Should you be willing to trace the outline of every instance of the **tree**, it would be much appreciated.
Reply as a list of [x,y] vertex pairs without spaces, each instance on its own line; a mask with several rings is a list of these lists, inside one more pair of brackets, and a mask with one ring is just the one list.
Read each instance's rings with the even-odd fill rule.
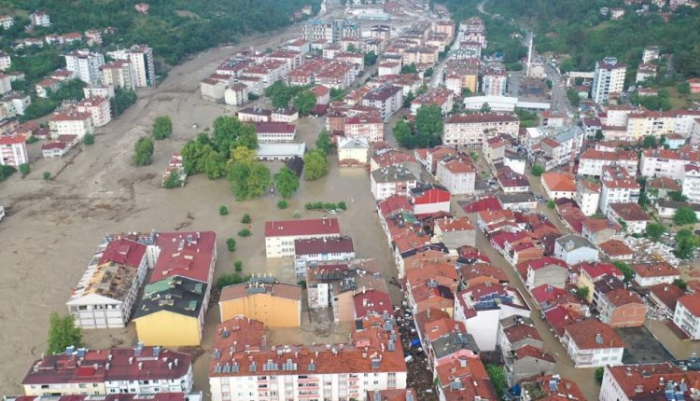
[[540,177],[544,172],[544,168],[542,166],[538,165],[533,165],[531,169],[531,174],[536,177]]
[[289,207],[289,203],[285,200],[279,200],[277,204],[278,208],[282,210],[286,209]]
[[492,111],[492,110],[490,106],[486,101],[485,103],[483,103],[480,109],[480,112],[483,113],[488,113]]
[[418,72],[417,67],[415,63],[413,63],[409,65],[403,65],[403,67],[401,69],[401,74],[417,74]]
[[443,133],[444,125],[441,107],[435,104],[428,104],[420,107],[417,112],[415,120],[416,134],[416,146],[422,148],[429,148],[441,144],[441,138]]
[[152,131],[153,138],[156,140],[162,140],[167,138],[171,136],[172,132],[172,119],[168,116],[157,116],[154,121]]
[[567,97],[567,98],[573,107],[579,107],[580,103],[580,98],[579,94],[577,90],[573,88],[568,88],[566,93]]
[[154,152],[154,148],[153,141],[148,137],[142,137],[138,139],[135,145],[134,152],[134,156],[133,160],[135,165],[140,166],[150,165],[152,162],[152,156]]
[[234,263],[234,267],[235,271],[239,273],[242,272],[243,266],[243,262],[239,260],[236,260]]
[[257,135],[254,126],[251,124],[241,123],[236,117],[230,116],[220,116],[214,120],[213,127],[213,135],[211,140],[214,150],[218,151],[225,159],[229,159],[231,150],[237,147],[242,146],[251,149],[256,149],[258,145],[257,142]]
[[624,282],[628,283],[633,279],[635,274],[633,269],[631,268],[629,264],[619,261],[615,261],[617,262],[613,262],[614,266],[623,274],[624,278]]
[[605,139],[603,131],[599,129],[598,131],[597,129],[594,139],[597,141],[601,141]]
[[317,139],[315,144],[316,144],[317,149],[322,150],[325,154],[329,154],[333,146],[330,135],[327,129],[323,128],[320,132]]
[[556,208],[556,204],[554,200],[549,200],[547,204],[547,207],[550,209],[554,209]]
[[29,174],[31,169],[29,164],[25,163],[19,165],[19,170],[23,177]]
[[250,230],[246,228],[247,229],[243,229],[238,232],[238,235],[242,237],[248,237],[252,235],[251,231]]
[[345,202],[344,201],[340,201],[337,205],[337,209],[343,210],[347,210],[347,206]]
[[689,95],[691,94],[691,90],[689,82],[685,81],[683,81],[676,86],[676,88],[679,94],[685,95]]
[[691,230],[687,229],[682,229],[677,232],[675,237],[676,241],[676,247],[674,253],[678,258],[683,259],[691,259],[695,250],[700,244],[700,237],[694,234]]
[[307,90],[300,93],[294,98],[293,102],[294,106],[298,111],[301,115],[307,115],[313,110],[316,105],[317,99],[315,94],[311,90]]
[[504,394],[507,388],[507,383],[505,373],[503,367],[493,364],[487,364],[486,368],[489,378],[495,389],[499,399],[503,399]]
[[416,147],[415,140],[411,127],[407,121],[401,120],[395,126],[393,130],[393,134],[399,145],[403,147],[408,149],[412,149]]
[[129,89],[121,88],[115,88],[115,96],[110,100],[110,104],[115,118],[119,116],[125,112],[128,108],[136,102],[138,98],[136,94],[133,90]]
[[65,352],[66,348],[72,346],[77,348],[83,346],[82,341],[82,333],[81,329],[75,326],[73,315],[61,316],[54,312],[50,314],[50,323],[47,354],[55,354]]
[[645,136],[642,143],[642,147],[646,149],[653,148],[657,148],[657,142],[656,137],[652,136]]
[[373,66],[376,62],[378,58],[374,51],[371,51],[364,55],[364,63],[366,67],[371,66]]
[[428,78],[432,76],[434,72],[434,69],[431,67],[430,67],[425,70],[423,75],[424,75],[425,78]]
[[320,179],[326,175],[329,169],[327,157],[320,148],[307,152],[304,158],[304,178],[309,181]]
[[687,290],[687,282],[684,280],[680,278],[673,280],[673,284],[675,285],[682,290],[685,291]]
[[587,287],[578,287],[576,290],[576,296],[580,299],[584,300],[588,299],[589,293],[590,293],[590,289]]
[[47,171],[46,170],[43,174],[43,179],[47,181],[51,179],[51,173]]
[[689,207],[685,206],[677,209],[673,216],[673,220],[675,224],[680,225],[685,225],[694,224],[698,222],[698,220],[694,210]]
[[666,232],[666,229],[662,224],[658,223],[648,223],[645,230],[647,237],[655,241],[660,239],[662,235]]
[[415,96],[412,91],[409,91],[409,92],[404,99],[403,105],[402,106],[407,109],[408,109],[411,107],[411,103],[415,100]]
[[231,157],[231,161],[234,163],[243,164],[248,166],[252,166],[255,161],[254,160],[255,156],[255,152],[252,150],[243,146],[239,146],[232,150]]
[[[217,179],[225,176],[226,172],[226,161],[223,156],[218,151],[210,150],[208,154],[204,157],[203,162],[203,173],[205,173],[209,179]],[[244,149],[248,150],[248,148],[242,147]]]
[[3,181],[13,174],[17,171],[13,166],[5,165],[0,165],[0,181]]
[[595,380],[599,385],[602,384],[604,373],[605,368],[603,367],[598,367],[594,372],[594,378]]
[[469,157],[470,157],[472,161],[477,162],[479,158],[479,153],[475,151],[470,151],[469,153]]
[[88,134],[85,134],[83,138],[83,144],[87,146],[93,145],[95,142],[95,138],[94,134]]
[[242,216],[241,223],[246,224],[250,224],[252,220],[250,215],[246,213]]
[[296,174],[290,169],[286,167],[282,167],[281,169],[274,177],[275,186],[277,190],[282,196],[284,198],[290,198],[297,190],[299,186],[299,180]]
[[171,172],[168,176],[164,181],[163,184],[164,188],[169,189],[171,189],[183,186],[183,183],[180,177],[180,174],[176,172]]
[[226,241],[227,248],[229,252],[235,252],[236,250],[236,240],[233,238],[228,238]]
[[227,206],[223,205],[221,207],[220,205],[219,212],[220,216],[225,216],[229,214],[229,210]]
[[669,198],[674,201],[681,202],[687,202],[688,200],[687,196],[683,195],[682,191],[669,191],[668,194]]
[[349,43],[346,49],[347,52],[357,52],[357,49],[354,43]]
[[243,283],[249,281],[250,277],[248,276],[242,276],[236,273],[229,273],[221,276],[217,279],[216,286],[219,289],[232,285]]

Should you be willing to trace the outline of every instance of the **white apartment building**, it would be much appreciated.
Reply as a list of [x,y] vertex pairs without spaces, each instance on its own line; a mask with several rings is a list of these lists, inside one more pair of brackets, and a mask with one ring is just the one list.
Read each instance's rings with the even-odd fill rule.
[[630,234],[644,234],[648,221],[653,221],[649,215],[645,212],[638,203],[634,202],[632,203],[609,203],[607,209],[606,215],[609,221],[613,223],[624,222],[625,231]]
[[12,28],[13,25],[14,27],[14,17],[10,15],[4,15],[0,16],[0,26],[1,26],[6,30]]
[[108,236],[103,243],[99,246],[78,284],[72,292],[70,300],[66,303],[70,314],[74,317],[76,326],[85,329],[112,328],[124,328],[128,322],[134,305],[138,300],[138,295],[149,267],[147,255],[147,246],[127,239],[118,239]]
[[700,294],[694,293],[695,294],[685,295],[678,299],[673,319],[674,323],[679,327],[689,336],[691,340],[700,340]]
[[580,155],[579,162],[578,175],[584,175],[597,177],[601,175],[604,166],[619,166],[625,168],[631,176],[635,176],[638,168],[639,158],[636,152],[619,150],[614,152],[606,152],[594,149],[588,149]]
[[687,197],[689,202],[696,203],[700,203],[700,164],[696,163],[692,163],[685,165],[682,180],[682,194]]
[[386,121],[398,111],[403,105],[403,92],[401,86],[385,85],[373,90],[363,97],[362,104],[364,106],[374,107],[380,110],[380,115],[383,120]]
[[135,89],[135,83],[132,74],[132,68],[130,62],[122,60],[117,60],[103,65],[99,68],[102,75],[102,83],[108,85],[112,85],[116,88]]
[[22,136],[0,136],[0,165],[5,166],[11,166],[16,168],[23,164],[29,163],[28,153],[27,152],[25,138]]
[[31,25],[34,26],[48,27],[51,25],[50,18],[49,14],[40,10],[38,10],[29,15]]
[[336,237],[340,237],[340,229],[338,220],[335,218],[325,218],[319,219],[296,220],[278,221],[266,221],[265,226],[266,258],[294,257],[295,253],[295,240],[321,238]]
[[75,51],[65,55],[66,65],[66,69],[74,73],[75,77],[89,84],[97,83],[102,77],[99,67],[105,64],[104,55],[100,53],[95,53],[85,50],[78,51]]
[[616,58],[607,56],[604,60],[597,63],[594,72],[594,77],[592,89],[592,97],[595,102],[599,104],[603,104],[608,102],[611,93],[622,93],[624,88],[626,69],[626,65],[618,62]]
[[462,158],[448,158],[438,162],[436,173],[437,180],[453,195],[459,195],[474,194],[475,188],[476,169],[471,162]]
[[683,368],[667,361],[661,363],[606,366],[601,387],[598,398],[599,401],[628,401],[642,399],[652,399],[661,396],[667,400],[671,398],[678,400],[690,400],[698,398],[698,391],[691,383],[698,378],[697,372]]
[[575,200],[578,205],[585,216],[591,216],[597,213],[600,202],[600,195],[601,187],[600,185],[583,179],[578,179],[576,186]]
[[141,87],[154,86],[156,83],[156,79],[153,53],[152,49],[146,45],[133,45],[129,51],[129,58],[133,74],[134,83],[136,87]]
[[0,100],[0,104],[2,107],[2,113],[4,112],[3,118],[9,118],[13,117],[17,115],[23,115],[28,107],[32,104],[30,94],[23,94],[15,92],[11,94],[7,95]]
[[649,177],[667,177],[676,180],[681,180],[685,172],[685,165],[693,162],[700,163],[700,152],[696,149],[689,149],[685,148],[680,150],[660,149],[648,149],[642,152],[640,164],[640,172],[642,176]]
[[443,144],[447,145],[470,146],[479,146],[484,140],[501,133],[507,133],[514,137],[518,136],[520,124],[518,117],[513,113],[492,112],[488,113],[478,113],[462,115],[453,115],[446,120],[444,125]]
[[242,83],[234,83],[227,88],[224,93],[224,100],[226,105],[240,106],[244,104],[248,101],[249,94],[248,90],[248,86]]
[[[275,346],[266,343],[263,323],[238,316],[219,325],[219,332],[214,341],[209,372],[209,382],[212,401],[258,401],[262,400],[287,401],[318,400],[365,400],[368,391],[395,389],[406,389],[407,370],[399,338],[385,331],[384,327],[395,328],[392,324],[378,317],[367,318],[357,322],[361,325],[356,333],[351,333],[351,341],[343,344],[302,346]],[[372,321],[379,327],[370,327]]]
[[56,138],[61,135],[75,135],[81,138],[88,134],[94,134],[95,130],[91,114],[87,112],[82,112],[72,111],[70,112],[58,113],[51,116],[49,120],[49,126],[52,137]]
[[306,268],[309,263],[320,263],[332,261],[350,261],[355,259],[355,251],[353,241],[351,237],[326,237],[322,238],[300,239],[294,241],[294,252],[295,272],[297,277],[306,277]]
[[361,166],[368,164],[368,160],[370,145],[366,138],[345,138],[339,138],[337,146],[338,154],[338,160],[341,165],[357,166],[356,162]]
[[381,118],[379,118],[372,116],[365,116],[360,114],[355,116],[346,118],[344,124],[344,132],[346,137],[354,139],[357,138],[362,138],[366,140],[370,143],[376,143],[384,140],[384,123]]
[[84,87],[83,90],[85,98],[101,97],[109,99],[114,98],[115,94],[114,86],[110,84],[111,85],[101,84],[95,84]]
[[407,195],[411,189],[417,187],[417,179],[413,173],[406,168],[400,166],[392,165],[371,172],[371,191],[377,201],[388,198],[393,195]]
[[12,87],[11,84],[12,80],[10,75],[0,74],[0,95],[7,93],[12,91]]
[[487,96],[505,96],[507,91],[507,82],[508,76],[507,72],[503,71],[497,72],[488,72],[483,75],[481,88],[483,93]]
[[604,167],[601,177],[601,191],[599,209],[605,214],[607,214],[609,204],[614,203],[637,203],[640,193],[640,186],[634,178],[628,174],[626,169],[619,167]]
[[0,71],[5,71],[11,67],[11,57],[8,53],[0,52]]
[[106,125],[112,120],[111,105],[108,98],[100,97],[92,97],[83,100],[74,106],[78,112],[88,113],[91,115],[93,124],[96,127],[101,127]]
[[34,362],[22,382],[26,396],[86,395],[96,396],[114,394],[149,394],[179,392],[191,392],[193,384],[192,357],[188,354],[157,347],[145,347],[140,344],[135,347],[121,347],[99,350],[76,349],[69,346],[64,353],[46,356]]
[[570,324],[564,328],[564,334],[561,339],[562,343],[572,360],[576,368],[584,368],[603,367],[607,365],[618,365],[622,364],[622,359],[625,343],[611,327],[595,319],[591,319]]

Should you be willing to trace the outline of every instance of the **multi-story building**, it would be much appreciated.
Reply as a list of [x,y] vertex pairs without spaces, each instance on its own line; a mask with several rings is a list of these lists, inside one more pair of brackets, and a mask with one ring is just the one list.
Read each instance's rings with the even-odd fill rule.
[[26,138],[23,136],[0,136],[0,165],[5,166],[11,166],[17,168],[21,165],[30,163],[26,147]]
[[338,237],[340,236],[340,229],[338,220],[335,218],[325,218],[319,219],[276,221],[266,221],[265,229],[266,256],[269,258],[292,257],[295,253],[295,240],[308,239]]
[[51,24],[50,15],[45,12],[41,10],[34,11],[29,17],[31,26],[36,27],[38,26],[43,27],[49,27]]
[[343,38],[361,38],[360,27],[350,21],[344,20],[329,20],[313,19],[302,25],[303,38],[305,41],[312,42],[320,40],[323,40],[327,43],[337,43]]
[[596,103],[603,104],[608,102],[611,93],[618,94],[623,93],[626,73],[626,65],[618,62],[617,58],[611,57],[607,57],[596,64],[592,89],[592,98]]
[[700,151],[692,148],[685,148],[680,150],[658,149],[649,149],[642,152],[640,164],[640,172],[642,176],[649,177],[667,177],[673,179],[679,180],[683,177],[686,164],[694,163],[700,163]]
[[687,197],[689,202],[696,203],[700,203],[700,163],[692,163],[684,166],[684,170],[682,180],[682,194]]
[[584,179],[578,179],[576,185],[576,193],[574,199],[585,216],[591,216],[597,213],[600,202],[601,185]]
[[467,195],[475,193],[476,169],[471,160],[464,156],[459,157],[450,157],[439,161],[437,165],[436,177],[439,182],[446,187],[451,194],[458,195]]
[[102,82],[108,85],[113,85],[115,88],[134,89],[135,85],[132,75],[131,63],[123,60],[117,60],[102,65],[98,68],[101,72]]
[[11,57],[10,55],[4,52],[0,52],[0,71],[4,71],[8,70],[11,66],[12,62]]
[[89,84],[95,83],[101,79],[100,66],[105,65],[104,55],[100,53],[95,53],[85,50],[78,50],[65,55],[66,65],[66,69],[74,73],[75,77]]
[[274,277],[262,274],[257,277],[253,276],[249,282],[227,286],[222,289],[219,305],[221,322],[225,322],[238,316],[243,316],[249,319],[254,319],[262,322],[269,327],[300,327],[301,323],[302,293],[301,287],[297,285],[287,284],[277,282]]
[[134,85],[137,87],[155,86],[156,82],[155,67],[153,53],[152,49],[146,45],[134,45],[129,50],[129,59],[132,69]]
[[586,367],[587,368],[600,367],[608,365],[618,365],[622,363],[623,352],[626,345],[620,337],[609,325],[602,323],[595,319],[583,321],[568,324],[564,329],[564,334],[561,340],[573,362],[575,367],[580,368]]
[[519,132],[519,120],[514,113],[506,113],[492,112],[490,113],[478,113],[462,115],[454,115],[448,118],[444,125],[443,144],[447,145],[472,146],[477,146],[489,138],[502,133],[517,137]]
[[622,288],[610,291],[599,296],[596,307],[600,313],[600,321],[613,327],[639,327],[644,324],[646,317],[647,309],[646,305],[642,299],[638,294],[627,289]]
[[554,200],[562,198],[572,199],[575,197],[576,189],[576,182],[573,174],[554,172],[547,172],[542,174],[540,180],[546,195],[549,199]]
[[133,317],[139,341],[147,345],[161,344],[167,346],[197,346],[201,343],[204,320],[208,307],[217,256],[216,247],[216,233],[207,231],[195,232],[153,232],[149,234],[128,234],[124,237],[149,245],[149,257],[154,259],[154,268]]
[[366,138],[339,138],[337,145],[338,159],[340,166],[354,167],[359,166],[366,166],[368,163],[368,158],[370,146]]
[[638,201],[640,193],[640,186],[634,178],[628,172],[625,168],[619,167],[604,166],[601,177],[601,191],[599,209],[606,215],[608,211],[608,206],[612,203],[633,203]]
[[98,97],[110,99],[114,98],[115,94],[115,90],[113,85],[109,84],[110,85],[98,83],[96,84],[89,85],[83,88],[83,91],[85,98],[91,98]]
[[506,71],[500,70],[489,70],[483,73],[482,79],[481,90],[486,96],[505,96],[507,92],[507,85],[508,75]]
[[408,195],[410,189],[415,188],[417,184],[417,178],[411,171],[406,168],[398,166],[390,166],[384,168],[378,169],[372,172],[370,176],[371,180],[371,191],[377,201],[388,198],[393,195]]
[[34,362],[22,382],[25,395],[42,397],[70,395],[78,395],[101,396],[113,394],[148,394],[190,392],[193,386],[192,357],[188,354],[161,348],[160,346],[144,346],[140,343],[135,347],[121,347],[99,350],[69,347],[62,353],[45,356]]
[[380,116],[384,121],[388,121],[390,117],[394,115],[403,105],[403,92],[401,86],[385,85],[371,91],[362,98],[362,105],[377,108],[380,112]]
[[84,113],[88,113],[91,115],[93,124],[96,127],[101,127],[107,125],[112,119],[110,99],[103,97],[90,97],[72,106],[79,112]]
[[121,328],[125,327],[131,315],[134,306],[138,299],[138,295],[149,267],[154,267],[147,256],[147,245],[123,238],[115,237],[108,235],[95,252],[88,267],[73,291],[70,299],[66,304],[77,326],[84,329],[109,328]]
[[658,262],[656,263],[636,263],[630,265],[635,272],[634,282],[643,287],[648,287],[660,284],[672,284],[676,279],[680,278],[680,274],[678,270],[667,263],[663,262]]
[[527,128],[524,144],[530,162],[543,165],[547,171],[559,166],[566,165],[573,162],[574,158],[578,155],[582,147],[585,134],[583,130],[577,126],[564,126],[560,127],[543,127]]
[[603,166],[617,166],[624,167],[632,177],[636,174],[639,163],[639,158],[637,152],[631,151],[618,150],[614,152],[607,152],[594,149],[588,149],[579,156],[579,167],[577,173],[579,175],[598,176],[602,175]]
[[344,132],[346,137],[353,138],[364,138],[370,143],[380,142],[384,140],[384,123],[381,118],[370,115],[357,115],[355,116],[346,118],[344,124]]
[[644,234],[648,222],[653,220],[642,208],[637,202],[628,202],[626,203],[608,203],[607,208],[606,215],[609,221],[613,223],[620,223],[623,227],[624,231],[630,234]]
[[277,143],[284,142],[289,143],[293,142],[296,136],[296,126],[291,124],[276,122],[257,122],[255,125],[255,129],[259,143]]
[[12,81],[11,76],[3,74],[0,74],[0,95],[7,93],[12,91],[12,87],[11,83]]
[[225,104],[230,105],[237,106],[241,106],[246,103],[249,99],[249,95],[248,86],[243,83],[239,82],[230,85],[224,92],[224,98]]
[[10,15],[0,15],[0,26],[1,26],[6,30],[11,28],[14,24],[14,17]]
[[349,343],[305,346],[273,345],[267,343],[263,323],[254,320],[238,317],[220,324],[213,344],[209,373],[209,382],[213,401],[235,400],[239,401],[280,400],[332,399],[337,400],[364,399],[368,391],[406,388],[407,369],[401,344],[397,334],[391,332],[395,326],[381,317],[375,315],[357,321]]
[[700,377],[699,372],[686,369],[669,362],[664,363],[625,365],[613,366],[609,365],[605,367],[602,383],[598,400],[603,401],[630,401],[640,399],[656,398],[660,395],[667,399],[684,400],[697,398],[697,390],[693,385]]
[[87,112],[79,112],[76,110],[70,110],[66,112],[58,113],[53,114],[49,119],[49,127],[51,132],[51,136],[55,138],[62,135],[75,135],[81,138],[88,134],[94,134],[95,128],[91,114]]
[[675,325],[680,328],[688,335],[691,340],[700,340],[700,294],[694,292],[693,294],[685,295],[679,298],[676,307],[673,318]]
[[342,236],[344,237],[330,237],[303,239],[298,239],[294,241],[294,258],[295,272],[297,277],[302,277],[306,276],[306,269],[309,264],[318,264],[327,263],[331,261],[340,262],[346,262],[355,259],[355,251],[353,241],[351,237]]
[[569,265],[573,265],[584,262],[593,262],[597,261],[599,257],[599,253],[596,247],[587,239],[578,235],[572,234],[568,234],[555,239],[554,257],[564,261]]

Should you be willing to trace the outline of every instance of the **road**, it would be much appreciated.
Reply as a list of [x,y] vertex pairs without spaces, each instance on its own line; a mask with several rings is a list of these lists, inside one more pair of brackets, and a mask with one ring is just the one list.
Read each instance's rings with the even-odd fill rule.
[[489,0],[484,0],[477,5],[477,10],[481,13],[485,15],[491,16],[491,14],[486,11],[485,11],[484,7],[486,3],[488,3]]

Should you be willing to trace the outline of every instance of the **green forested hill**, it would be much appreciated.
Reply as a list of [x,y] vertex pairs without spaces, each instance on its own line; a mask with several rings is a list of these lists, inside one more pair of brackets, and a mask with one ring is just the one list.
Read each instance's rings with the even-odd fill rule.
[[184,56],[223,43],[235,41],[239,36],[250,33],[270,31],[290,24],[290,15],[307,3],[317,8],[321,0],[145,0],[150,6],[149,15],[139,15],[133,7],[142,0],[0,0],[0,12],[23,16],[12,32],[3,33],[3,46],[11,39],[29,35],[21,31],[21,26],[28,22],[26,15],[37,9],[44,10],[50,14],[53,26],[36,31],[32,35],[101,29],[110,26],[116,28],[117,34],[112,38],[106,38],[107,44],[122,43],[127,46],[136,43],[147,43],[171,65],[181,61]]
[[[614,21],[599,14],[600,7],[621,7],[623,1],[597,0],[489,0],[485,5],[486,12],[502,16],[503,25],[512,18],[536,32],[535,42],[540,52],[553,51],[572,56],[571,63],[562,67],[589,70],[593,68],[595,62],[606,56],[615,56],[634,67],[638,64],[644,47],[650,45],[658,45],[663,53],[673,53],[676,72],[685,77],[700,76],[700,8],[692,9],[684,7],[672,13],[668,22],[656,13],[657,9],[651,5],[650,13],[639,15],[631,8],[626,8],[627,12],[622,20]],[[447,5],[457,19],[479,14],[476,7],[480,0],[436,0]]]

